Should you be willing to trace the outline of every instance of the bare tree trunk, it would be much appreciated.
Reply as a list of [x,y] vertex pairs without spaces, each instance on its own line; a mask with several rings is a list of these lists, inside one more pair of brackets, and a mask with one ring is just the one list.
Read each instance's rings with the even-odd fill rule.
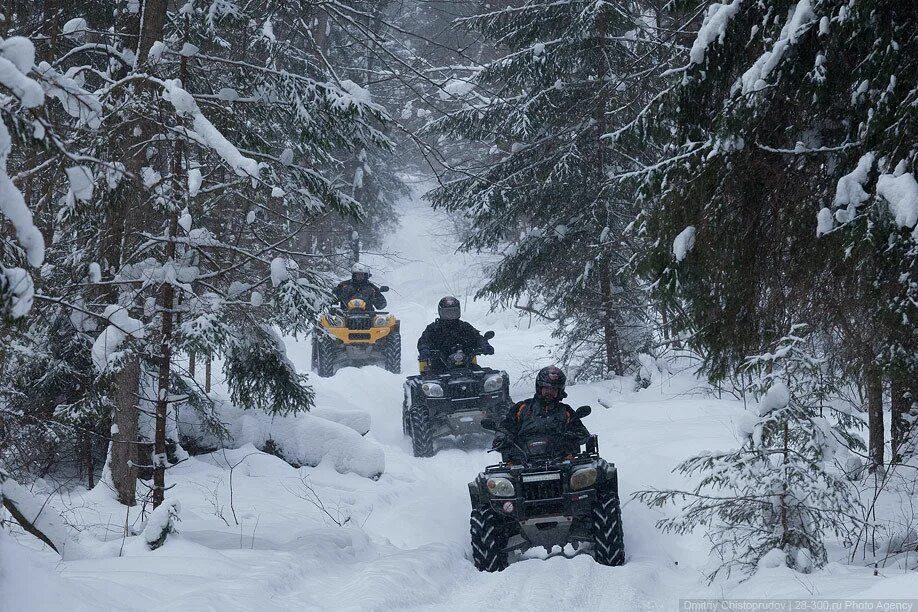
[[136,65],[141,68],[148,63],[150,50],[154,42],[161,40],[165,23],[167,8],[167,0],[143,0],[142,15],[142,21],[140,29],[140,36],[137,48]]
[[882,468],[884,464],[885,437],[884,428],[882,381],[880,374],[876,367],[870,362],[866,371],[867,402],[868,416],[869,440],[868,455],[869,461],[868,470],[872,472]]
[[206,356],[205,365],[205,387],[204,385],[205,393],[209,394],[211,390],[212,359],[212,355],[209,351]]
[[[167,460],[166,423],[168,413],[173,334],[174,286],[169,282],[163,284],[161,292],[161,338],[160,343],[155,420],[153,490],[152,501],[154,509],[164,501],[165,481],[165,472]],[[178,214],[173,211],[170,221],[169,241],[166,248],[166,261],[174,260],[176,252],[175,236],[178,228]]]
[[[120,370],[114,375],[112,397],[114,403],[113,426],[109,464],[110,473],[118,502],[131,507],[136,505],[137,467],[139,456],[138,438],[139,402],[138,392],[141,372],[140,358],[136,351],[132,351]],[[137,213],[142,190],[138,184],[135,189],[125,183],[108,204],[108,217],[102,252],[102,257],[108,271],[114,275],[124,263],[125,253],[130,251],[130,238],[138,222]],[[141,147],[130,148],[130,144],[138,137],[132,135],[134,125],[125,125],[113,134],[113,146],[123,159],[126,167],[131,174],[137,177],[144,162],[144,152]],[[126,45],[133,49],[131,42],[137,40],[140,27],[139,15],[128,11],[122,0],[117,7],[116,22],[120,37],[126,39]],[[110,303],[117,303],[118,297],[113,288],[107,298]],[[124,77],[127,73],[127,68],[122,66],[117,76]]]
[[116,375],[114,394],[115,407],[113,421],[114,426],[112,434],[111,454],[109,466],[118,501],[122,504],[132,506],[136,504],[136,492],[138,448],[137,444],[138,432],[138,418],[139,412],[137,391],[139,386],[140,370],[139,359],[133,355]]
[[41,30],[43,35],[48,39],[44,48],[43,59],[50,61],[56,54],[56,50],[58,39],[60,32],[60,21],[61,11],[60,0],[43,0],[43,18]]
[[600,276],[601,308],[606,358],[607,370],[619,376],[624,375],[624,366],[622,358],[618,333],[614,318],[614,308],[612,291],[611,274],[607,262],[602,262],[599,272]]

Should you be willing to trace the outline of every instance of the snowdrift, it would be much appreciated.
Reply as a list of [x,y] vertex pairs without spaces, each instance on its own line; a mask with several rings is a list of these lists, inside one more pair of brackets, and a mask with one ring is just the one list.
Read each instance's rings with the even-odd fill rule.
[[[215,436],[197,440],[202,446],[236,448],[249,444],[259,449],[274,453],[296,466],[317,466],[327,460],[338,473],[354,473],[367,478],[377,479],[385,471],[385,453],[380,445],[364,437],[370,428],[370,416],[364,412],[342,410],[325,407],[312,412],[286,416],[274,416],[256,410],[244,410],[224,403],[217,406],[217,415],[227,428],[229,439],[220,439]],[[182,415],[180,429],[184,433],[199,429],[194,415]]]

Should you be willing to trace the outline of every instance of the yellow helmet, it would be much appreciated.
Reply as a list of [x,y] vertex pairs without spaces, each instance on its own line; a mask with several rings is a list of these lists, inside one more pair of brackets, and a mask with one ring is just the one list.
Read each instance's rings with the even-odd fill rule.
[[358,298],[354,298],[347,303],[347,307],[349,311],[356,310],[367,310],[367,305],[366,301]]

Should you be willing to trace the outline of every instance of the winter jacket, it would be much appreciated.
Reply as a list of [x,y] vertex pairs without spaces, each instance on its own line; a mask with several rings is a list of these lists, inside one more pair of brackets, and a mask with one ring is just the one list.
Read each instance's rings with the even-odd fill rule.
[[493,354],[494,350],[477,329],[467,322],[459,319],[438,319],[426,327],[419,340],[418,345],[419,360],[430,360],[435,369],[438,365],[437,360],[432,358],[431,351],[439,351],[444,358],[450,354],[457,346],[467,353],[474,354]]
[[509,444],[511,440],[524,449],[531,439],[540,436],[549,436],[555,439],[565,454],[577,454],[580,450],[580,445],[586,442],[590,434],[570,406],[561,402],[544,402],[539,396],[515,404],[501,424],[501,428],[506,431],[509,439],[504,445],[505,452],[512,456],[520,452]]
[[387,301],[376,285],[369,282],[355,283],[351,280],[344,280],[336,286],[333,292],[334,296],[341,304],[342,308],[346,308],[348,302],[355,298],[364,300],[368,305],[377,310],[381,310],[386,307]]

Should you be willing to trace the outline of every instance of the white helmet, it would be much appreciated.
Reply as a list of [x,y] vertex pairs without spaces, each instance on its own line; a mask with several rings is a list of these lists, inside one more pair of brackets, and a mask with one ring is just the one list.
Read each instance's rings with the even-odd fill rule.
[[361,262],[355,262],[351,268],[352,278],[352,282],[359,283],[366,282],[371,275],[369,267]]

